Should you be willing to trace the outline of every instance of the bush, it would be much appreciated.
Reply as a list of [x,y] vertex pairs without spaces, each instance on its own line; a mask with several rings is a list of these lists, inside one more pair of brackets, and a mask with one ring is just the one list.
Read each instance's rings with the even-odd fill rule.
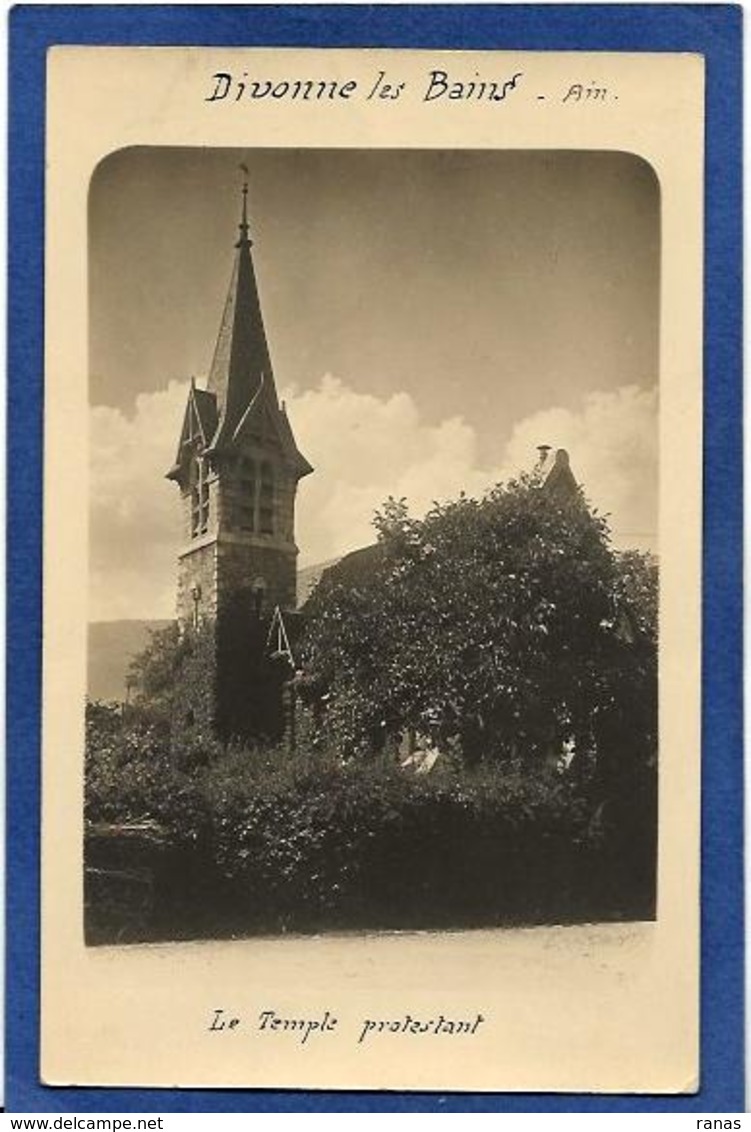
[[87,823],[110,822],[125,824],[150,819],[164,824],[179,841],[195,839],[198,822],[198,781],[170,752],[169,730],[166,723],[155,721],[151,715],[129,706],[91,702],[86,705],[85,793],[84,815]]
[[[619,843],[618,814],[605,820],[575,779],[557,774],[536,776],[487,765],[468,772],[439,762],[429,776],[414,776],[385,759],[344,763],[334,754],[235,748],[186,775],[136,720],[116,730],[117,719],[94,708],[96,750],[90,749],[86,815],[93,820],[157,820],[170,847],[160,856],[151,936],[221,935],[348,928],[428,928],[605,918],[614,915],[651,915],[652,886],[649,875],[629,876],[613,847]],[[611,879],[616,858],[621,869],[616,890]]]

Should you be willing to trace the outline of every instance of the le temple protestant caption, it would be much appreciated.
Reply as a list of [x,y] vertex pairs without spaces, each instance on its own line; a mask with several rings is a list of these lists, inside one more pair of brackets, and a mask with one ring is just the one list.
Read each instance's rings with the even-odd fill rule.
[[[353,99],[390,102],[409,96],[425,103],[468,101],[502,103],[524,87],[524,73],[520,71],[489,77],[476,72],[470,77],[459,78],[443,69],[430,69],[417,88],[381,69],[366,82],[351,78],[345,80],[313,78],[255,78],[247,72],[216,71],[211,75],[204,101],[211,103],[232,103],[264,101],[335,103]],[[592,81],[582,82],[577,80],[549,94],[537,92],[532,96],[541,101],[550,100],[569,104],[616,101],[618,97],[613,91]]]
[[[289,1034],[303,1046],[309,1039],[338,1031],[339,1019],[328,1009],[316,1018],[295,1018],[283,1016],[271,1009],[258,1012],[249,1027],[240,1016],[234,1016],[223,1009],[216,1008],[207,1028],[212,1033],[226,1033],[245,1029],[267,1035],[278,1034]],[[395,1019],[361,1019],[353,1031],[357,1044],[362,1044],[379,1035],[422,1035],[431,1036],[454,1035],[475,1035],[486,1020],[482,1014],[478,1013],[472,1017],[464,1019],[453,1019],[440,1014],[427,1018],[419,1018],[407,1014]]]

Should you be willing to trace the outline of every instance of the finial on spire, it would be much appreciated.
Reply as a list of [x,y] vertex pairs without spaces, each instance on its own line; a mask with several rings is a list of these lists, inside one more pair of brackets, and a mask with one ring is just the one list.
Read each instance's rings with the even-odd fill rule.
[[242,163],[238,167],[244,173],[242,188],[242,206],[241,221],[239,226],[240,234],[240,240],[237,246],[244,243],[250,243],[248,236],[249,227],[247,216],[247,207],[248,185],[249,170],[246,164]]

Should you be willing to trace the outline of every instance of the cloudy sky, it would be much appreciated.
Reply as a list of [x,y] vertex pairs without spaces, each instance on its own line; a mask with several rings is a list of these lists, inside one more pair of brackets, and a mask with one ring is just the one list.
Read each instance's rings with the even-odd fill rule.
[[300,486],[297,531],[301,565],[312,564],[372,540],[371,514],[389,494],[407,497],[416,515],[436,499],[477,492],[533,463],[538,443],[569,448],[575,472],[595,505],[610,515],[616,544],[656,549],[659,191],[650,169],[629,155],[596,153],[129,149],[110,156],[96,171],[90,191],[91,619],[173,617],[179,518],[176,488],[162,477],[173,459],[190,376],[201,383],[209,367],[232,265],[239,204],[239,160],[251,169],[250,211],[256,268],[276,377],[301,449],[317,470]]

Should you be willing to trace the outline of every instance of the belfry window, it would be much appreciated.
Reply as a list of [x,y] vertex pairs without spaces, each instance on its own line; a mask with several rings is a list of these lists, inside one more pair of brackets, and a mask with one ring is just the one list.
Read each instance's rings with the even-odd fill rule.
[[194,484],[191,491],[191,536],[196,537],[207,532],[209,520],[209,498],[208,467],[205,461],[199,457],[196,461],[193,480]]
[[260,472],[259,513],[259,530],[261,534],[274,534],[274,479],[273,470],[270,464],[262,462]]
[[191,536],[195,537],[199,534],[200,520],[200,497],[198,487],[191,489]]
[[249,456],[244,455],[237,458],[233,472],[227,475],[227,481],[223,489],[228,503],[226,512],[228,526],[250,534],[273,535],[275,526],[275,475],[273,465],[267,460],[259,461]]

